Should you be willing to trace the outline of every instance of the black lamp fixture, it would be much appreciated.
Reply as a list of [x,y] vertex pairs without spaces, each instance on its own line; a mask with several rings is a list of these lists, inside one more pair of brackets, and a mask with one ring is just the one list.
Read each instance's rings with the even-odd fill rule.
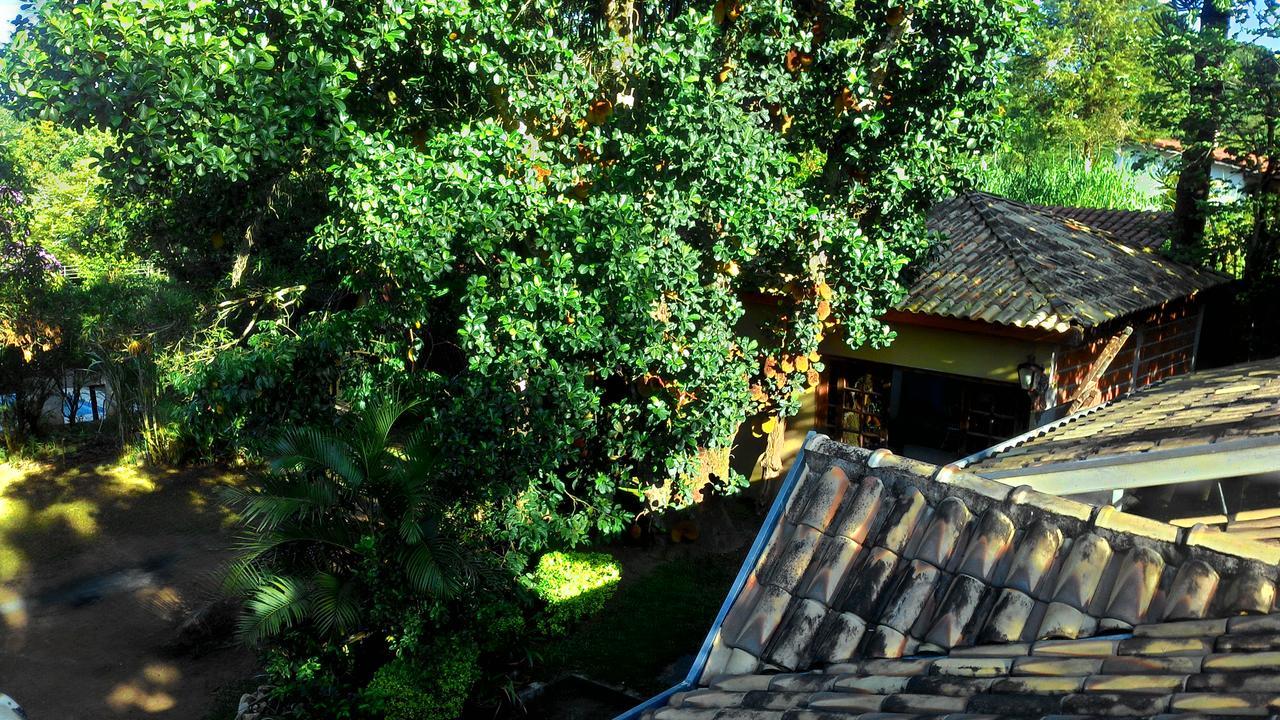
[[1045,369],[1035,362],[1034,356],[1028,356],[1027,360],[1017,366],[1017,371],[1020,388],[1029,393],[1034,393],[1039,391],[1045,378]]

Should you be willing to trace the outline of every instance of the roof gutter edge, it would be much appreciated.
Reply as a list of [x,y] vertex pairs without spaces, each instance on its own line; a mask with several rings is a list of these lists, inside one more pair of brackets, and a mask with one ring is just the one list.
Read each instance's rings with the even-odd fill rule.
[[[1112,400],[1071,413],[1057,420],[1051,421],[953,462],[950,466],[960,469],[965,469],[977,463],[990,458],[1024,443],[1054,431],[1076,420],[1108,407],[1117,400],[1128,397],[1128,393]],[[972,471],[985,476],[987,475],[978,471]]]
[[1261,436],[1162,450],[1154,450],[1045,465],[981,473],[985,477],[1003,482],[1020,479],[1038,491],[1054,494],[1068,493],[1072,494],[1173,484],[1251,475],[1280,470],[1280,436]]
[[801,447],[732,585],[685,679],[673,687],[618,716],[613,720],[638,720],[644,712],[661,706],[673,695],[680,691],[696,687],[699,679],[702,675],[723,622],[745,586],[750,574],[763,554],[769,540],[780,520],[798,481],[805,461],[805,455],[813,439],[819,434],[811,429],[807,434]]

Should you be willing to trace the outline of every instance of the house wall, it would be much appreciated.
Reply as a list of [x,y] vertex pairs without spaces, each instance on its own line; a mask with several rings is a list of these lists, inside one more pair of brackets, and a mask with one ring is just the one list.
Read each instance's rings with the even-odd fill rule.
[[[887,349],[851,348],[837,338],[826,341],[821,348],[822,355],[866,360],[891,365],[1001,382],[1017,383],[1017,365],[1031,357],[1050,373],[1049,406],[1069,403],[1110,337],[1124,326],[1111,330],[1074,347],[1063,343],[960,331],[898,322],[890,324],[898,336]],[[1170,304],[1134,319],[1134,332],[1099,383],[1104,401],[1170,376],[1190,372],[1194,367],[1203,303],[1196,300]],[[801,413],[786,420],[782,466],[790,467],[809,430],[825,427],[825,399],[820,391],[811,388],[803,394]],[[733,468],[755,482],[762,479],[760,461],[767,442],[759,430],[764,417],[756,417],[744,424],[736,440],[732,462]],[[749,306],[747,320],[757,327],[769,310],[769,306]]]
[[[1133,323],[1134,331],[1099,382],[1104,402],[1167,377],[1189,372],[1194,369],[1199,332],[1203,315],[1203,303],[1193,301],[1171,304],[1148,313]],[[1123,327],[1117,327],[1079,346],[1065,349],[1058,356],[1053,381],[1054,392],[1053,405],[1070,402],[1109,339]]]
[[898,323],[889,323],[898,336],[888,348],[850,348],[840,340],[830,340],[821,347],[822,354],[866,360],[892,365],[1002,382],[1017,382],[1017,366],[1031,357],[1047,368],[1055,346],[1044,342]]
[[[1032,357],[1041,365],[1049,368],[1056,345],[1046,342],[930,327],[893,321],[889,326],[898,334],[893,343],[884,349],[851,348],[840,339],[832,338],[824,342],[820,350],[823,355],[859,359],[904,367],[1009,383],[1017,383],[1017,365]],[[782,459],[783,469],[791,466],[808,431],[825,426],[825,400],[817,389],[810,388],[802,396],[800,413],[787,419]],[[731,464],[734,469],[754,482],[763,479],[760,463],[767,442],[759,430],[766,417],[754,417],[744,423],[736,439]],[[750,335],[761,325],[773,309],[764,303],[748,303],[744,329]],[[825,373],[821,387],[825,388],[827,379]]]
[[[1137,189],[1151,200],[1153,208],[1161,205],[1161,201],[1170,194],[1169,183],[1176,174],[1181,158],[1181,153],[1136,145],[1119,148],[1116,153],[1117,166],[1135,172]],[[1244,170],[1238,166],[1216,161],[1211,165],[1211,194],[1214,200],[1221,202],[1233,202],[1241,198],[1248,183],[1248,179]]]

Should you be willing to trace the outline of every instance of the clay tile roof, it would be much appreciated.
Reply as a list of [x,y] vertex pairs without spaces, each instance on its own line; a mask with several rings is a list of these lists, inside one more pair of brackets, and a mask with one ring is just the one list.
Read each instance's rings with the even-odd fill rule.
[[1050,424],[1030,434],[1024,441],[1000,450],[967,466],[971,472],[988,473],[1120,455],[1140,449],[1153,450],[1208,446],[1227,441],[1280,435],[1280,357],[1178,376],[1138,390],[1096,408]]
[[1139,211],[1051,206],[1029,206],[1033,208],[1066,220],[1072,220],[1093,229],[1111,234],[1115,239],[1138,248],[1158,250],[1173,230],[1173,213],[1161,211]]
[[1187,530],[1106,508],[1100,509],[957,471],[841,445],[822,436],[811,436],[758,542],[763,551],[749,561],[690,681],[627,716],[656,720],[885,720],[920,716],[1040,718],[1121,716],[1270,715],[1280,712],[1280,613],[1275,609],[1279,547],[1236,539],[1202,528]]
[[[1139,242],[1138,217],[1105,216],[1109,229],[1094,227],[1072,216],[1069,209],[1035,207],[985,193],[971,192],[940,204],[930,213],[929,226],[946,237],[937,256],[930,261],[896,310],[1063,332],[1072,326],[1093,327],[1113,319],[1194,294],[1203,289],[1226,282],[1226,278],[1163,258]],[[1079,211],[1095,214],[1094,221],[1106,214],[1099,211]]]

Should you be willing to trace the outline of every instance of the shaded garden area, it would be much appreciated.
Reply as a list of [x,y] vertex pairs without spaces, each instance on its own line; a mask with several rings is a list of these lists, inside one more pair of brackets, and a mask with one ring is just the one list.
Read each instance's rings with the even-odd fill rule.
[[243,480],[242,474],[224,469],[152,470],[118,464],[115,450],[91,443],[52,460],[0,463],[0,602],[3,612],[0,669],[7,693],[20,698],[31,717],[90,718],[130,717],[203,718],[221,687],[239,682],[254,671],[253,655],[230,640],[231,617],[206,633],[183,623],[217,605],[221,568],[230,556],[230,514],[215,498],[217,488]]

